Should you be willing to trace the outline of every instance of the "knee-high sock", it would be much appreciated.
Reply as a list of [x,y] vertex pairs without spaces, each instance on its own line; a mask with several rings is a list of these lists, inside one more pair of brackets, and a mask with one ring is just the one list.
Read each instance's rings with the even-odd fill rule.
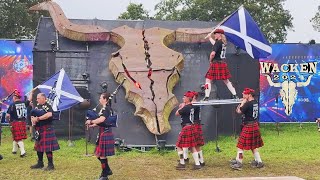
[[231,82],[227,79],[228,80],[224,80],[224,82],[229,90],[232,94],[232,95],[236,95],[236,91]]
[[258,151],[258,149],[254,149],[253,152],[255,160],[255,161],[260,162],[262,162],[260,155]]
[[194,159],[195,163],[195,165],[200,165],[199,157],[199,153],[197,152],[193,152],[192,155]]
[[183,150],[183,155],[184,159],[188,159],[188,148],[182,148]]
[[200,163],[204,163],[204,159],[202,150],[200,151],[198,151],[199,157],[199,159]]
[[18,148],[18,143],[15,141],[13,141],[13,147],[12,152],[17,152]]
[[17,143],[19,146],[21,155],[25,154],[25,150],[23,141],[21,140],[22,141],[18,141]]
[[242,163],[243,157],[243,152],[245,152],[241,149],[238,149],[237,154],[236,160],[241,163]]
[[109,176],[108,175],[108,172],[111,171],[110,167],[109,167],[107,159],[100,159],[102,171],[102,175],[105,177]]
[[205,97],[209,97],[211,92],[211,80],[207,79],[206,78],[206,82],[205,87],[206,87],[205,92]]
[[179,161],[180,159],[180,164],[183,164],[184,166],[185,163],[183,155],[183,151],[178,151]]
[[38,161],[43,162],[43,154],[45,153],[41,152],[38,152],[37,150]]
[[48,164],[53,165],[53,153],[51,152],[46,152],[47,157],[48,161]]

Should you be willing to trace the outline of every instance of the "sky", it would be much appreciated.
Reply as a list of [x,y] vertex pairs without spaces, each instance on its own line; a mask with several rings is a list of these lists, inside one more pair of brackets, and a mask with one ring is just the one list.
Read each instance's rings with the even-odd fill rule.
[[[126,11],[126,7],[128,6],[130,2],[135,3],[142,3],[144,7],[149,13],[149,15],[154,15],[154,6],[161,0],[52,0],[60,5],[64,12],[66,16],[70,19],[92,19],[94,18],[108,20],[112,20],[116,19],[121,13]],[[318,9],[317,9],[320,4],[320,0],[287,0],[284,5],[284,9],[289,10],[293,18],[293,30],[289,30],[288,33],[286,43],[308,43],[312,39],[316,40],[317,43],[320,43],[320,32],[313,30],[312,23],[310,22],[311,18],[315,15]]]

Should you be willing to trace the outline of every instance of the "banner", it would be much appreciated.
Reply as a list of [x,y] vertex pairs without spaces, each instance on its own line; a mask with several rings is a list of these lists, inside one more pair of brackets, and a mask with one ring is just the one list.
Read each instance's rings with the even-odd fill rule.
[[[33,88],[32,80],[33,72],[33,57],[32,53],[33,45],[33,41],[29,40],[18,41],[12,40],[0,40],[0,97],[1,99],[5,97],[11,93],[14,89],[18,89],[23,95],[28,92]],[[7,108],[6,105],[1,104],[2,111],[6,111]],[[8,104],[11,102],[7,102]]]
[[320,44],[306,45],[308,44],[272,44],[272,55],[267,59],[260,59],[260,122],[304,122],[315,121],[315,118],[320,117],[320,81],[319,77],[320,63]]

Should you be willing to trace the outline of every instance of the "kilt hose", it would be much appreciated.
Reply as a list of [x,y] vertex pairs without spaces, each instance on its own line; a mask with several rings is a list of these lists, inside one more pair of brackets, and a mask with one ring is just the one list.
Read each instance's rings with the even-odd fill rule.
[[253,122],[255,123],[250,123],[243,126],[245,127],[243,127],[239,137],[237,146],[239,149],[248,150],[252,150],[263,146],[264,145],[260,132],[258,122]]
[[195,132],[195,139],[197,146],[203,146],[205,144],[204,140],[202,127],[201,123],[196,123],[192,126],[194,126]]
[[95,150],[95,155],[98,157],[102,157],[111,156],[115,155],[115,151],[114,144],[115,143],[113,134],[111,129],[108,129],[104,127],[99,127],[99,137]]
[[182,148],[186,148],[193,147],[197,146],[195,136],[196,138],[195,132],[196,134],[195,130],[194,125],[188,125],[184,126],[179,134],[177,142],[176,141],[176,146]]
[[44,125],[46,126],[35,127],[36,131],[38,131],[40,136],[39,140],[35,141],[35,144],[34,149],[38,152],[51,152],[60,149],[55,133],[54,127],[51,125]]
[[26,122],[24,121],[14,121],[10,123],[12,127],[11,128],[12,136],[14,141],[19,141],[23,139],[27,139],[26,126]]
[[205,78],[212,80],[225,80],[231,78],[231,75],[229,71],[227,63],[224,61],[215,61],[214,59],[214,61],[210,63],[210,66],[205,76]]

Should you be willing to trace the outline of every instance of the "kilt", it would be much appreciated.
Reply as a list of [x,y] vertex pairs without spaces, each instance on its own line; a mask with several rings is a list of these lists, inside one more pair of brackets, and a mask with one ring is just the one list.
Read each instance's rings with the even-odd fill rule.
[[214,61],[210,63],[210,65],[209,70],[207,72],[205,76],[205,78],[212,80],[225,80],[231,78],[231,75],[229,71],[227,63],[224,61]]
[[243,127],[239,137],[237,147],[244,150],[252,150],[263,146],[264,145],[260,132],[258,122],[253,122],[255,123],[250,123],[243,126],[245,127]]
[[99,127],[99,139],[96,146],[95,151],[95,155],[98,157],[102,157],[111,156],[115,155],[115,151],[114,144],[115,143],[113,134],[111,129],[107,130],[109,129],[103,127]]
[[176,143],[176,146],[181,148],[185,148],[194,147],[198,144],[196,144],[196,138],[195,140],[196,135],[195,134],[195,130],[194,125],[187,125],[185,126],[184,126],[179,134],[178,139]]
[[12,125],[11,129],[12,135],[14,141],[19,141],[23,139],[27,139],[26,126],[26,122],[24,121],[14,121],[12,122],[11,123],[11,127]]
[[203,146],[205,144],[203,134],[202,125],[200,123],[196,123],[192,126],[194,126],[195,134],[195,139],[197,146]]
[[38,131],[40,135],[40,140],[35,141],[35,144],[34,149],[38,152],[49,152],[53,151],[58,150],[60,149],[55,133],[54,127],[51,125],[44,125],[46,126],[35,127],[36,129],[36,131]]

